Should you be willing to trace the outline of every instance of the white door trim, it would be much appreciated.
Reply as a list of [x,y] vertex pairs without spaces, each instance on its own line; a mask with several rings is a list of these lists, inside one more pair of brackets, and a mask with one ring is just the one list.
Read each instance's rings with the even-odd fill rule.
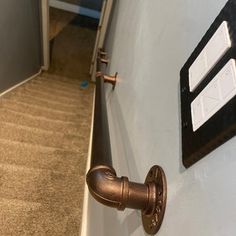
[[42,15],[41,13],[42,33],[42,38],[43,56],[42,69],[44,70],[48,70],[50,65],[50,47],[49,32],[50,28],[49,17],[49,0],[41,0],[41,9]]
[[[85,185],[84,194],[83,205],[82,220],[80,236],[87,236],[88,232],[88,220],[89,214],[88,216],[89,198],[89,192],[86,181],[85,179]],[[90,140],[89,145],[87,162],[86,169],[86,173],[89,171],[91,163],[92,142],[93,133],[94,117],[95,97],[95,89],[94,91],[93,99],[92,118],[91,123]]]
[[100,17],[100,12],[95,10],[84,7],[79,6],[74,4],[71,4],[66,2],[55,0],[50,0],[50,6],[56,8],[67,11],[82,15],[97,19],[101,18]]
[[37,73],[33,75],[19,83],[13,86],[5,91],[1,93],[0,92],[0,97],[1,97],[6,94],[10,92],[20,86],[33,79],[41,74],[41,68]]
[[96,67],[97,67],[96,63],[98,50],[99,48],[103,48],[106,34],[110,16],[113,4],[113,0],[104,0],[102,9],[101,16],[97,32],[97,35],[94,49],[92,59],[90,70],[91,77],[92,81],[95,81]]

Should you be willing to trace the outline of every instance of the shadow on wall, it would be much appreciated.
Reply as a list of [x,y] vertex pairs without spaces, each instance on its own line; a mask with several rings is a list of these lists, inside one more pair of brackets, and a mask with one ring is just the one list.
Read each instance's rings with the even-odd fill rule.
[[[180,173],[184,173],[186,170],[186,169],[183,164],[182,157],[182,127],[181,112],[181,108],[179,105],[178,109],[179,125],[179,148],[180,146],[179,151],[179,171]],[[181,100],[180,87],[180,81],[178,84],[178,104],[181,104]]]
[[[118,23],[118,15],[120,10],[121,12],[120,0],[117,0],[113,2],[113,7],[111,15],[112,15],[112,22],[111,20],[108,26],[108,32],[109,38],[106,38],[105,45],[107,45],[107,48],[105,49],[108,53],[110,58],[112,59],[113,56],[112,53],[117,51],[116,44],[117,40],[116,39],[116,33],[113,32],[116,27]],[[186,170],[187,169],[183,166],[182,157],[182,148],[181,150],[182,144],[182,138],[181,121],[180,116],[181,118],[181,113],[180,106],[178,106],[178,111],[179,133],[178,131],[179,137],[179,150],[178,154],[179,162],[179,172],[183,174]],[[116,71],[113,70],[116,69],[112,64],[112,60],[111,60],[111,64],[108,65],[107,70],[107,74],[112,74]],[[178,104],[180,104],[180,85],[178,85],[177,91],[178,95],[178,100],[179,98]],[[120,111],[121,110],[119,102],[117,100],[117,104],[115,101],[112,103],[116,103],[114,107],[118,106]],[[138,174],[138,170],[134,172],[133,173],[133,168],[132,170],[133,174],[137,179]],[[128,147],[129,143],[128,144],[124,142],[124,148],[129,149]],[[116,115],[114,115],[114,117],[118,116],[119,117],[120,116],[119,111],[116,111]],[[130,163],[130,155],[126,155],[127,159]],[[117,96],[116,94],[112,99],[118,100]],[[120,132],[122,132],[122,124],[120,124]],[[130,60],[131,62],[128,64],[132,65],[132,60],[133,59],[135,60],[135,58],[133,58]],[[130,51],[129,53],[129,57],[131,57],[132,53]],[[119,121],[119,123],[124,122],[124,118],[123,120]],[[111,112],[115,112],[113,108]],[[128,59],[129,58],[126,58],[126,64]],[[120,52],[119,50],[119,54],[121,54]],[[112,33],[109,32],[112,31]]]
[[60,1],[68,3],[77,5],[91,9],[95,10],[100,11],[102,7],[102,4],[103,0],[60,0]]
[[[127,210],[127,208],[124,212],[120,212],[114,209],[108,209],[108,212],[106,212],[104,220],[104,235],[107,235],[120,236],[122,231],[126,230],[125,235],[131,235],[140,227],[142,227],[141,218],[141,214],[139,211],[133,210]],[[112,225],[112,227],[105,227],[108,225]],[[145,235],[146,235],[144,231],[143,233]],[[116,222],[116,224],[113,223]]]
[[[119,4],[119,0],[115,0],[117,1],[113,1],[113,4],[111,12],[112,20],[110,20],[108,24],[107,33],[105,34],[110,35],[110,37],[109,42],[113,42],[112,46],[111,44],[107,42],[108,38],[107,36],[105,39],[104,45],[109,45],[109,48],[106,48],[106,51],[109,52],[109,57],[112,58],[112,52],[114,51],[113,48],[114,48],[115,34],[110,34],[111,28],[113,23],[114,26],[112,27],[116,28],[118,21]],[[110,69],[110,65],[109,63],[107,70],[108,72]]]
[[[135,161],[134,155],[129,137],[129,135],[121,108],[116,92],[111,90],[109,84],[107,87],[107,92],[106,96],[107,100],[107,108],[111,111],[107,113],[110,114],[109,121],[109,126],[113,159],[113,164],[115,169],[120,171],[116,173],[118,176],[125,175],[129,176],[130,181],[134,180],[143,181],[138,173],[137,164]],[[104,235],[120,236],[120,232],[126,233],[123,235],[133,235],[140,227],[143,229],[142,222],[141,215],[141,211],[137,210],[125,209],[125,211],[117,211],[116,209],[106,208],[104,216]],[[147,235],[144,230],[143,231],[143,235]],[[112,225],[112,227],[105,227],[108,225]],[[115,144],[112,146],[112,139]],[[116,107],[116,109],[109,109],[113,107]],[[122,171],[122,173],[119,172]],[[116,224],[113,223],[116,222]]]
[[[111,139],[112,155],[113,156],[114,168],[123,172],[121,173],[117,173],[118,176],[123,175],[127,175],[131,181],[145,181],[140,179],[138,172],[137,164],[135,161],[134,155],[129,137],[129,135],[121,108],[118,99],[117,94],[108,87],[107,92],[108,109],[110,109],[109,113],[112,117],[109,117],[109,127]],[[116,107],[116,109],[111,109],[109,108]]]

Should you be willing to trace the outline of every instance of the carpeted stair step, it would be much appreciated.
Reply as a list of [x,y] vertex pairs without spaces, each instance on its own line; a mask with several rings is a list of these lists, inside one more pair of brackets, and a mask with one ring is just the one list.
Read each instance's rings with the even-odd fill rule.
[[28,88],[31,88],[46,91],[49,93],[53,93],[55,94],[64,96],[79,100],[82,96],[82,93],[80,93],[77,91],[69,91],[65,89],[61,88],[59,89],[58,87],[54,86],[49,86],[45,83],[37,83],[33,81],[24,85]]
[[59,103],[63,104],[64,106],[69,105],[73,106],[77,106],[79,102],[82,102],[87,100],[87,98],[82,96],[80,100],[76,99],[73,99],[67,96],[64,96],[58,95],[54,93],[45,91],[46,90],[39,90],[36,88],[29,88],[22,86],[12,91],[12,92],[16,94],[22,94],[22,93],[33,97],[37,97],[46,99],[54,101],[56,101]]
[[[70,78],[54,74],[47,73],[43,73],[38,77],[40,78],[48,80],[53,80],[51,81],[66,83],[70,85],[80,86],[80,85],[82,78],[78,79]],[[84,79],[88,79],[87,77]]]
[[25,126],[20,126],[15,124],[3,122],[1,122],[0,131],[0,138],[2,139],[6,139],[14,141],[23,142],[29,143],[42,146],[59,148],[67,150],[75,151],[79,150],[79,147],[84,144],[83,143],[83,136],[80,137],[72,135],[62,134],[60,133],[43,130],[36,128],[32,128]]
[[69,90],[73,90],[79,92],[80,92],[81,88],[80,85],[81,81],[78,81],[78,83],[71,83],[70,81],[66,81],[61,79],[56,79],[44,77],[42,74],[41,76],[40,76],[36,79],[33,81],[36,83],[44,83],[50,85],[48,86],[53,85],[58,86],[60,88],[65,88]]
[[12,101],[8,99],[2,99],[1,102],[1,107],[4,108],[18,112],[20,112],[28,114],[35,116],[48,118],[49,119],[62,121],[71,122],[76,122],[74,123],[80,122],[81,118],[87,117],[86,116],[86,114],[69,114],[64,112],[58,111],[51,109],[43,108],[43,107],[32,104],[33,105],[30,104],[18,101]]
[[5,139],[0,139],[0,164],[7,164],[23,166],[30,168],[42,169],[54,171],[65,174],[77,174],[81,176],[85,174],[85,168],[84,168],[87,158],[88,147],[84,146],[80,147],[76,152],[74,151],[62,150],[60,149],[47,147],[33,144],[14,141],[9,140]]
[[0,108],[0,120],[6,122],[12,123],[29,127],[42,129],[48,131],[58,132],[66,134],[74,135],[76,136],[87,135],[89,129],[88,128],[88,124],[87,126],[86,121],[82,122],[75,123],[71,122],[58,121],[41,117],[33,116],[25,113],[17,112],[10,110],[2,108],[1,110]]
[[14,123],[20,125],[27,126],[29,127],[42,129],[48,131],[58,132],[66,134],[68,134],[76,136],[80,136],[86,134],[86,136],[89,130],[88,125],[85,120],[77,123],[61,121],[58,121],[41,117],[34,116],[27,114],[19,112],[17,112],[2,108],[1,110],[0,108],[0,120],[5,122]]
[[[0,98],[0,222],[0,236],[79,236],[82,217],[83,198],[85,183],[86,166],[89,142],[94,90],[94,84],[89,82],[89,86],[81,86],[81,82],[91,80],[88,72],[92,51],[92,45],[96,36],[95,31],[78,25],[69,24],[54,40],[49,73],[44,73],[14,89]],[[57,16],[61,23],[63,11]],[[71,41],[71,37],[75,39]]]
[[64,98],[67,98],[75,100],[79,102],[81,102],[81,99],[84,99],[86,102],[86,99],[88,99],[92,97],[92,93],[90,96],[83,96],[82,92],[77,94],[78,93],[73,93],[67,92],[63,90],[54,89],[45,85],[38,85],[30,83],[29,83],[25,85],[25,89],[26,88],[30,90],[32,89],[34,92],[34,90],[39,91],[43,91],[45,94],[45,92],[49,94],[54,94],[56,96],[60,96]]
[[80,106],[79,102],[76,106],[74,105],[69,105],[71,104],[65,105],[60,103],[56,101],[38,97],[34,97],[26,94],[20,93],[11,93],[11,95],[5,96],[4,95],[3,102],[4,100],[4,99],[14,101],[22,102],[26,103],[30,105],[36,105],[44,108],[51,109],[61,112],[64,112],[70,114],[78,114],[80,111],[81,106]]
[[55,83],[54,81],[48,80],[36,79],[31,81],[31,85],[34,84],[36,86],[45,86],[56,90],[65,92],[77,95],[79,94],[81,89],[79,87],[69,86],[64,85],[59,83]]
[[94,88],[93,83],[88,81],[88,85],[86,93],[83,92],[84,91],[81,87],[81,83],[85,80],[78,81],[79,83],[77,84],[71,83],[64,80],[59,79],[47,78],[46,78],[42,76],[40,77],[39,77],[35,80],[34,81],[35,83],[48,84],[49,88],[51,86],[55,86],[59,88],[60,89],[68,89],[69,91],[71,90],[80,93],[82,92],[82,93],[87,94],[87,92],[93,89]]
[[20,89],[24,89],[40,91],[46,92],[49,94],[53,94],[59,97],[61,96],[68,99],[72,99],[77,101],[77,103],[80,102],[81,99],[86,100],[92,97],[94,91],[94,87],[92,85],[91,88],[85,90],[83,89],[76,89],[76,91],[67,91],[64,87],[60,86],[60,88],[58,88],[56,82],[54,87],[47,84],[47,80],[45,80],[45,83],[40,80],[42,79],[37,79],[39,80],[32,80],[25,84],[19,88],[15,89],[17,90]]
[[22,201],[14,199],[8,199],[0,198],[0,207],[1,211],[0,218],[0,235],[5,236],[12,235],[16,236],[31,235],[47,235],[53,236],[68,235],[72,235],[71,232],[79,232],[80,221],[79,220],[81,217],[81,210],[78,208],[70,209],[69,212],[67,208],[59,207],[54,208],[49,205],[32,202]]
[[82,203],[80,199],[83,194],[84,187],[84,183],[85,177],[77,174],[63,174],[58,172],[32,168],[28,168],[23,166],[4,164],[0,164],[0,198],[14,199],[32,202],[37,202],[43,204],[49,204],[54,207],[81,208]]
[[[77,81],[80,83],[76,84],[72,83],[60,79],[46,78],[42,76],[32,82],[39,83],[47,85],[46,84],[50,87],[54,86],[60,90],[66,90],[78,93],[88,96],[92,94],[94,90],[94,84],[85,79],[83,80]],[[81,89],[81,83],[86,80],[87,81],[89,86],[88,86],[85,91],[82,87]]]

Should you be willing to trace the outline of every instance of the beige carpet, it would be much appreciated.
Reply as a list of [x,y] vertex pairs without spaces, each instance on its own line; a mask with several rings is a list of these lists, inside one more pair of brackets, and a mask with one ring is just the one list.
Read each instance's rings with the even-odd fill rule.
[[27,83],[1,98],[0,119],[0,230],[0,236],[11,235],[17,236],[28,235],[79,235],[80,230],[82,205],[85,176],[85,168],[89,139],[93,91],[92,86],[85,90],[80,90],[79,82],[72,79],[46,74],[44,74]]
[[[65,26],[65,22],[60,26],[64,25],[64,27],[51,42],[51,56],[52,58],[49,73],[56,74],[66,77],[83,80],[90,78],[89,73],[90,65],[94,46],[96,37],[96,21],[87,17],[83,17],[78,15],[69,23]],[[68,15],[67,12],[51,8],[50,12],[53,12],[51,20],[53,22],[57,22],[57,18],[66,19]],[[51,31],[57,31],[56,23],[50,25]],[[54,20],[52,19],[54,16]]]
[[67,25],[57,36],[54,41],[50,73],[43,74],[0,98],[0,236],[23,236],[27,235],[52,236],[77,236],[80,232],[86,162],[89,142],[92,106],[94,88],[92,83],[87,89],[80,89],[80,82],[85,79],[89,80],[88,72],[96,31],[86,28],[82,28],[77,25]]

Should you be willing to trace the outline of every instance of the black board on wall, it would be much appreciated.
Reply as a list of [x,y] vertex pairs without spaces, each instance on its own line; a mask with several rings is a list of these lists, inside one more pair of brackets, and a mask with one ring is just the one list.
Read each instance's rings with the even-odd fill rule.
[[[187,168],[195,163],[222,144],[231,138],[236,134],[236,96],[232,99],[222,108],[198,129],[194,132],[193,130],[191,112],[191,103],[203,90],[218,73],[230,59],[236,59],[236,0],[229,0],[225,6],[195,49],[181,70],[180,75],[181,102],[182,130],[182,157],[184,166]],[[231,40],[232,46],[217,63],[193,92],[190,92],[189,85],[189,69],[193,63],[207,44],[224,20],[227,21]]]

